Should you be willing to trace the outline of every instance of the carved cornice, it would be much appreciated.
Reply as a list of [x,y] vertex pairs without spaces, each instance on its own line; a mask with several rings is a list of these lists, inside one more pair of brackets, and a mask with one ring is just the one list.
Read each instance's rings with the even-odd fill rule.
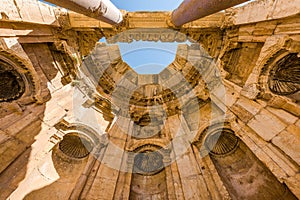
[[77,67],[78,67],[80,63],[80,59],[79,59],[77,54],[76,53],[71,47],[67,45],[66,41],[56,41],[50,46],[49,46],[52,52],[53,57],[55,61],[59,63],[58,67],[59,67],[61,72],[62,72],[63,77],[61,78],[64,85],[69,83],[76,78]]

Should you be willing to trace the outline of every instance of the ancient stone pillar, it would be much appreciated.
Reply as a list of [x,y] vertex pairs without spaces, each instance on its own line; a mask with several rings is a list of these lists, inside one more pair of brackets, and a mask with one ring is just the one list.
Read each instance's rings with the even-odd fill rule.
[[71,10],[75,12],[80,13],[93,18],[106,22],[110,24],[117,24],[121,22],[122,20],[122,14],[119,9],[114,6],[109,0],[88,0],[90,1],[82,0],[46,0],[46,1],[54,4]]
[[172,12],[171,20],[174,25],[179,26],[192,21],[209,15],[220,11],[231,7],[242,3],[247,1],[249,0],[222,0],[224,1],[216,0],[184,0],[179,7]]

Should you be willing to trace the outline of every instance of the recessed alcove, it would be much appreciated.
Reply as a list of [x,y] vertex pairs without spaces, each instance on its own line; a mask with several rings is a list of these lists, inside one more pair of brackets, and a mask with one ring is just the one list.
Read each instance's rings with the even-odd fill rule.
[[1,75],[0,84],[0,102],[5,101],[10,101],[15,99],[20,98],[25,91],[25,83],[22,76],[15,68],[8,63],[3,60],[0,59],[0,77]]

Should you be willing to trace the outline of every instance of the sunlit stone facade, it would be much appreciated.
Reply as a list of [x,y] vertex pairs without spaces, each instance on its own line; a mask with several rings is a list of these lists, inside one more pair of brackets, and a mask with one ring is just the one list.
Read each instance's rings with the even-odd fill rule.
[[[239,7],[234,7],[185,24],[177,28],[171,21],[171,12],[123,12],[123,21],[116,26],[34,0],[3,0],[0,5],[0,199],[18,200],[23,199],[73,199],[97,200],[102,199],[204,199],[233,199],[266,200],[277,199],[292,200],[300,198],[300,19],[300,0],[257,0]],[[117,43],[135,41],[189,42],[185,44],[179,44],[174,61],[158,74],[139,74],[123,60]],[[106,38],[106,43],[98,42],[102,38]]]

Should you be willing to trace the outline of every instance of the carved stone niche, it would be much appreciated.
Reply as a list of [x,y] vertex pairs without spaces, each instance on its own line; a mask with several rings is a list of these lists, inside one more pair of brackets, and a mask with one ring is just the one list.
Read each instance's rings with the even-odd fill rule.
[[157,173],[163,169],[164,167],[163,160],[163,156],[159,153],[155,151],[145,151],[137,154],[134,159],[134,170],[133,168],[134,173],[144,174],[145,175],[149,175]]
[[299,55],[300,49],[300,41],[287,37],[283,37],[277,44],[272,46],[268,49],[269,53],[260,60],[262,61],[258,64],[260,72],[258,82],[260,89],[260,97],[266,100],[270,100],[274,97],[279,97],[285,99],[286,102],[292,100],[299,104],[300,98],[300,59]]
[[286,95],[284,96],[295,94],[300,90],[300,57],[297,56],[297,53],[291,53],[287,55],[286,55],[280,59],[280,60],[275,63],[269,73],[268,84],[269,89],[274,93],[280,95]]
[[32,75],[20,59],[13,55],[8,52],[0,50],[0,78],[1,76],[0,83],[0,102],[10,102],[14,100],[19,99],[23,96],[23,97],[28,96],[32,96],[31,101],[35,100],[33,96],[34,94],[35,86],[32,79]]
[[229,129],[224,128],[222,131],[216,132],[207,137],[205,143],[206,148],[210,150],[210,154],[213,155],[219,156],[222,155],[227,155],[234,151],[238,146],[239,141],[237,137],[233,134],[233,132]]
[[281,183],[272,173],[256,156],[246,145],[246,144],[235,135],[234,131],[228,128],[221,128],[207,134],[205,141],[205,145],[208,150],[213,163],[221,179],[228,191],[232,199],[280,199],[295,200],[297,199],[285,184]]
[[20,74],[14,69],[5,63],[0,60],[0,78],[1,76],[0,83],[0,102],[4,101],[8,101],[19,98],[24,93],[25,89],[25,84]]
[[260,96],[265,99],[268,100],[276,96],[281,96],[282,98],[286,98],[286,100],[292,100],[299,104],[300,98],[300,59],[297,53],[291,52],[285,49],[281,49],[268,59],[261,71],[259,79],[259,83],[261,91]]
[[[55,125],[55,128],[59,130],[59,132],[63,133],[63,136],[60,142],[55,146],[54,151],[58,155],[65,160],[69,161],[73,161],[80,160],[86,158],[95,147],[103,143],[102,138],[91,128],[85,125],[74,123],[70,123],[64,120],[63,120]],[[62,136],[55,135],[53,137],[60,137]]]
[[87,157],[92,150],[93,149],[93,145],[91,141],[86,137],[77,133],[69,133],[63,137],[63,139],[59,144],[59,150],[61,151],[66,155],[72,158],[78,159]]
[[168,193],[167,182],[166,177],[167,177],[165,168],[164,163],[164,153],[162,149],[153,145],[144,145],[135,150],[136,154],[134,158],[133,169],[130,188],[130,199],[168,199]]
[[222,54],[221,60],[223,67],[223,69],[227,72],[226,79],[242,87],[243,87],[248,78],[251,73],[260,54],[261,50],[263,46],[263,43],[231,43],[233,44],[229,44],[227,49],[223,55]]

